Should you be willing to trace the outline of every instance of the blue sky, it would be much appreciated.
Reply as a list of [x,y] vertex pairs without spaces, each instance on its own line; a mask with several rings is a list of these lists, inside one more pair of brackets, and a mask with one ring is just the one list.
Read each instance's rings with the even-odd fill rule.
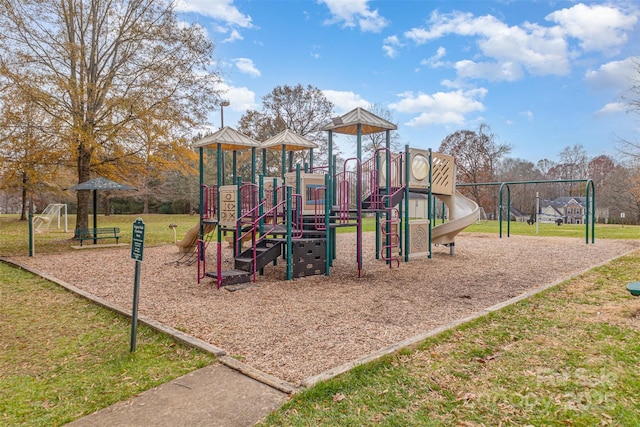
[[[305,0],[180,0],[179,8],[185,21],[202,25],[216,44],[215,55],[230,105],[224,109],[225,125],[236,127],[239,118],[247,109],[260,109],[262,97],[279,85],[311,85],[321,89],[334,104],[337,116],[359,106],[378,104],[390,111],[398,126],[401,143],[436,150],[443,138],[459,129],[476,129],[481,122],[490,126],[499,142],[513,145],[510,156],[536,162],[543,158],[558,161],[563,147],[582,144],[591,158],[604,153],[618,158],[616,147],[619,138],[638,140],[640,116],[627,112],[626,101],[633,79],[640,80],[640,3],[633,1],[535,1]],[[340,149],[347,155],[354,151],[343,140]],[[220,126],[219,111],[211,114],[213,125]]]

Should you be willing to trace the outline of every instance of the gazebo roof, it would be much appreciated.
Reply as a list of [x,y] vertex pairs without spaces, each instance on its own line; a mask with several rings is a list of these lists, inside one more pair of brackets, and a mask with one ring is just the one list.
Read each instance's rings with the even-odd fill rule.
[[118,183],[110,180],[103,177],[98,177],[93,179],[83,182],[69,188],[67,189],[75,191],[80,190],[136,190],[136,189],[127,185]]
[[254,147],[260,147],[260,143],[230,127],[226,126],[225,127],[206,137],[194,144],[194,147],[205,147],[213,145],[220,145],[222,150],[242,150]]
[[361,135],[371,134],[388,130],[396,130],[398,126],[360,107],[358,107],[353,110],[337,118],[333,118],[331,122],[324,126],[321,130],[326,131],[331,131],[344,134],[357,135],[357,125],[361,124]]
[[288,151],[294,151],[314,148],[318,148],[317,144],[290,130],[286,129],[278,134],[262,142],[261,147],[262,148],[276,149],[285,146]]

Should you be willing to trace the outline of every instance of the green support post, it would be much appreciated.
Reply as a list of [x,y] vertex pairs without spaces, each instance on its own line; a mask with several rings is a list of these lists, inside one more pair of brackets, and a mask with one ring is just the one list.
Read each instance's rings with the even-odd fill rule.
[[289,151],[288,156],[288,170],[291,171],[293,170],[293,151]]
[[386,195],[385,214],[386,224],[385,222],[386,241],[385,239],[387,264],[391,264],[391,256],[392,252],[391,247],[391,210],[392,206],[391,193],[391,173],[392,169],[391,164],[391,155],[390,150],[385,150],[385,160],[386,158],[385,167],[385,177]]
[[[216,155],[217,167],[216,174],[217,172],[217,177],[216,204],[217,202],[216,210],[216,214],[217,222],[218,226],[216,228],[217,234],[218,256],[222,252],[220,248],[222,244],[222,233],[220,225],[220,186],[223,185],[223,170],[222,172],[223,164],[221,144],[217,144],[217,151]],[[218,278],[218,285],[220,282],[220,278]],[[218,260],[218,264],[220,264],[220,260]]]
[[264,148],[262,150],[262,174],[263,176],[267,176],[267,150],[268,149]]
[[251,150],[252,154],[251,169],[251,183],[256,183],[256,147],[252,147]]
[[28,243],[29,251],[29,257],[33,257],[34,255],[34,242],[33,221],[33,217],[32,208],[33,207],[29,206],[28,223],[29,245]]
[[324,218],[325,226],[325,240],[326,238],[325,247],[325,257],[326,261],[325,268],[325,275],[329,276],[330,271],[330,267],[332,264],[332,260],[331,255],[333,251],[331,247],[333,243],[331,238],[330,227],[330,210],[331,202],[329,189],[331,188],[331,183],[330,174],[325,174],[325,220]]
[[[592,245],[594,242],[595,222],[596,218],[595,213],[595,187],[593,181],[589,178],[586,183],[586,187],[585,191],[586,197],[586,206],[585,219],[586,227],[585,234],[586,244],[590,243],[589,242],[589,222],[591,222],[591,241]],[[589,193],[590,193],[589,189],[591,189],[592,196],[590,200]]]
[[242,233],[240,221],[239,220],[242,215],[242,179],[238,177],[237,182],[237,194],[236,211],[237,209],[236,218],[236,225],[235,230],[233,233],[233,248],[235,257],[239,256],[241,252],[241,244],[238,240]]
[[202,219],[204,215],[204,191],[203,187],[204,183],[204,168],[203,151],[203,147],[199,147],[199,201],[199,214],[200,218],[199,229],[199,239],[202,240],[204,233],[204,225]]
[[510,237],[510,204],[511,206],[510,197],[510,188],[508,183],[504,182],[500,185],[499,194],[499,237],[502,238],[502,228],[503,217],[502,213],[503,209],[503,190],[506,186],[508,195],[507,210],[507,237]]
[[404,254],[405,262],[409,262],[410,248],[410,231],[411,233],[410,224],[409,201],[409,191],[410,169],[410,158],[409,145],[405,145],[405,170],[404,168],[405,175],[405,242],[405,247]]
[[292,280],[293,273],[292,270],[293,257],[292,254],[292,187],[287,185],[286,190],[286,219],[287,223],[286,228],[287,232],[286,239],[286,245],[287,261],[286,274],[287,280]]
[[432,228],[433,226],[431,217],[432,205],[432,199],[433,195],[432,191],[433,177],[432,173],[433,165],[433,161],[432,150],[430,149],[428,150],[429,158],[429,172],[428,176],[429,182],[428,196],[427,209],[427,215],[429,219],[428,224],[428,258],[431,259],[432,257]]
[[[376,252],[375,257],[376,259],[380,259],[381,245],[381,240],[380,223],[381,215],[378,209],[380,208],[376,205],[375,222],[375,248]],[[380,159],[379,155],[375,152],[375,170],[378,171],[380,170]],[[374,183],[376,187],[376,191],[378,191],[379,182]]]

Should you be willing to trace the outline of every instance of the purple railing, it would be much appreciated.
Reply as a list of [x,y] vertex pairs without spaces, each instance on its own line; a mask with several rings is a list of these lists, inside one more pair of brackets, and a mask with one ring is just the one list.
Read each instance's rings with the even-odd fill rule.
[[[273,203],[273,193],[263,201],[246,212],[237,220],[237,224],[249,225],[248,229],[242,233],[238,232],[236,246],[241,247],[242,240],[251,234],[253,266],[253,281],[256,282],[257,266],[257,245],[276,229],[278,225],[286,224],[286,186],[283,185],[274,190],[277,198],[274,206]],[[302,238],[302,196],[298,194],[292,194],[292,238]],[[260,232],[260,226],[261,222],[263,226],[260,235],[256,238],[257,233]],[[269,200],[271,206],[269,209],[265,209]],[[260,208],[264,209],[263,214],[260,214]],[[242,230],[239,226],[237,230]],[[247,218],[251,218],[250,222]],[[267,229],[264,225],[268,225]]]
[[215,219],[217,214],[217,195],[218,187],[217,185],[209,186],[202,184],[203,194],[203,209],[202,220]]

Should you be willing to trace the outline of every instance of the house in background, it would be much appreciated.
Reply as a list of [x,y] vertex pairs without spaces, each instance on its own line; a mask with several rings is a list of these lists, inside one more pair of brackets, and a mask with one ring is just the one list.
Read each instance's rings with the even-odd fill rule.
[[545,200],[540,200],[539,222],[555,222],[559,219],[562,219],[562,222],[568,224],[585,224],[586,208],[586,197],[572,197],[561,197],[551,201]]
[[532,215],[523,212],[513,206],[512,205],[510,209],[511,219],[518,222],[526,222],[531,216]]

